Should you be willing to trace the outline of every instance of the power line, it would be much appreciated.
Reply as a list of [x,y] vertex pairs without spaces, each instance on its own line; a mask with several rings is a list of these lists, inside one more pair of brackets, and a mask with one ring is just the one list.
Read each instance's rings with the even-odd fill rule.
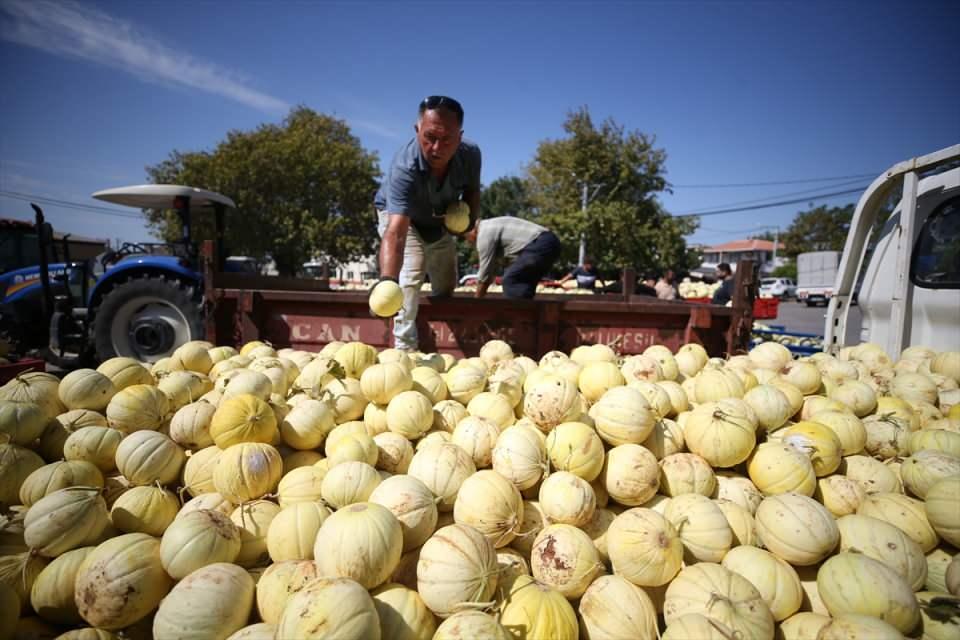
[[680,184],[670,185],[674,188],[687,188],[691,189],[704,188],[728,188],[783,185],[822,182],[829,182],[842,180],[857,179],[878,176],[879,172],[861,174],[844,176],[837,176],[825,178],[814,178],[791,180],[748,183],[727,183],[705,184]]
[[696,213],[677,214],[672,216],[677,218],[688,217],[699,217],[739,212],[770,208],[778,206],[819,200],[856,193],[861,193],[867,186],[859,188],[841,191],[803,198],[794,199],[759,205],[732,208]]
[[[812,193],[811,197],[815,197],[824,187],[820,186],[815,188],[783,193],[771,196],[740,201],[731,202],[720,205],[716,205],[702,208],[702,211],[707,212],[717,209],[724,209],[737,206],[765,203],[772,200]],[[840,183],[829,186],[833,188],[848,186],[861,182],[859,180],[854,180]]]
[[720,234],[732,235],[757,232],[766,229],[772,229],[776,225],[764,225],[762,226],[758,226],[741,229],[722,229],[703,227],[702,226],[698,227],[698,231],[703,231]]
[[106,215],[110,215],[132,219],[143,219],[142,215],[134,213],[121,211],[115,209],[93,205],[82,204],[33,194],[29,194],[0,190],[0,195],[9,198],[29,202],[34,202],[79,210],[92,211]]

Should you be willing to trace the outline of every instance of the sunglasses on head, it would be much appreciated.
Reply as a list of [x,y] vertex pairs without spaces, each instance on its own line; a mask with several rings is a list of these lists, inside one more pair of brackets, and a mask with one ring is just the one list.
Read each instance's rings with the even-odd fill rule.
[[419,111],[422,113],[427,110],[431,110],[443,107],[450,110],[457,115],[458,119],[462,122],[464,114],[461,104],[456,100],[450,97],[433,95],[425,98],[420,104]]

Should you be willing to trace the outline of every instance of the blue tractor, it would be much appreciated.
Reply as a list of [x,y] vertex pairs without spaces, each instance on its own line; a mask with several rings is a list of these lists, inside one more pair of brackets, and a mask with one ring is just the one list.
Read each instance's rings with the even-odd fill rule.
[[202,277],[197,246],[192,237],[192,213],[203,211],[213,211],[217,270],[243,270],[244,262],[224,261],[222,247],[225,213],[236,206],[230,198],[210,191],[180,185],[141,185],[98,191],[92,197],[108,202],[144,209],[165,209],[175,211],[182,227],[181,240],[170,244],[128,243],[83,262],[70,261],[65,248],[62,261],[49,262],[51,252],[56,260],[52,229],[35,204],[41,264],[0,274],[0,317],[9,332],[27,343],[44,340],[48,361],[68,369],[116,356],[127,356],[149,363],[170,355],[180,344],[205,337]]

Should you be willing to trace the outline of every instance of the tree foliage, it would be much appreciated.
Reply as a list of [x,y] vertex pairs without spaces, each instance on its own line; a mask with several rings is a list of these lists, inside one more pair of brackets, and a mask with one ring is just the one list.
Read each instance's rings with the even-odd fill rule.
[[[504,176],[494,180],[490,185],[481,187],[481,218],[490,218],[503,216],[530,217],[532,205],[530,198],[526,181],[522,178],[515,176]],[[463,275],[475,272],[478,267],[479,258],[475,247],[467,242],[458,242],[457,246],[459,273]]]
[[489,218],[503,216],[514,216],[526,218],[531,216],[532,204],[526,181],[518,176],[505,176],[496,179],[488,186],[481,189],[481,205],[482,217]]
[[[687,248],[684,236],[696,230],[696,218],[676,218],[669,216],[657,200],[657,194],[668,188],[664,175],[665,151],[654,147],[654,139],[638,131],[627,131],[610,118],[597,127],[584,106],[568,114],[563,126],[566,136],[560,139],[542,141],[529,168],[527,184],[532,208],[530,218],[554,231],[563,243],[562,263],[576,264],[581,234],[585,236],[588,252],[602,271],[615,271],[626,266],[633,266],[642,272],[667,268],[683,271],[698,264],[696,252]],[[586,211],[582,210],[583,184],[587,185],[588,204]]]
[[776,277],[792,278],[795,282],[797,278],[797,266],[795,260],[789,260],[782,265],[778,266],[772,271],[771,276]]
[[[213,151],[189,152],[173,151],[167,159],[145,170],[153,183],[183,184],[217,191],[233,199],[238,208],[228,213],[225,243],[230,254],[273,259],[281,275],[293,275],[304,262],[322,253],[341,263],[371,254],[378,239],[372,203],[379,175],[377,155],[366,151],[344,121],[301,107],[294,107],[281,124],[264,124],[252,131],[230,131]],[[169,241],[180,238],[180,224],[170,211],[146,211],[148,223],[157,235]],[[194,238],[212,238],[212,222],[195,215]]]
[[787,231],[781,237],[787,256],[794,258],[801,253],[816,251],[843,250],[855,206],[851,204],[843,207],[829,207],[822,205],[797,214]]

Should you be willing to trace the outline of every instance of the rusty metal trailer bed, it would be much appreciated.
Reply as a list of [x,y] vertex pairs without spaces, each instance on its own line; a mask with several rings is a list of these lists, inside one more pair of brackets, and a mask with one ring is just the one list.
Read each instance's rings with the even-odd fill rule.
[[[581,344],[606,343],[625,355],[641,353],[652,344],[662,344],[674,350],[688,342],[701,343],[711,356],[744,352],[749,346],[756,281],[752,262],[743,261],[737,271],[735,303],[732,307],[659,300],[647,296],[610,294],[591,296],[538,295],[535,300],[509,300],[495,294],[479,300],[466,293],[441,300],[422,299],[418,316],[421,351],[475,356],[485,341],[502,338],[518,353],[538,358],[550,350],[570,351]],[[392,346],[391,321],[369,317],[366,292],[330,292],[323,281],[216,272],[212,242],[204,245],[204,278],[207,307],[207,339],[216,344],[242,344],[251,340],[266,340],[275,346],[317,350],[330,341],[361,341],[380,349]],[[624,291],[634,291],[635,275],[629,268],[624,274]]]

